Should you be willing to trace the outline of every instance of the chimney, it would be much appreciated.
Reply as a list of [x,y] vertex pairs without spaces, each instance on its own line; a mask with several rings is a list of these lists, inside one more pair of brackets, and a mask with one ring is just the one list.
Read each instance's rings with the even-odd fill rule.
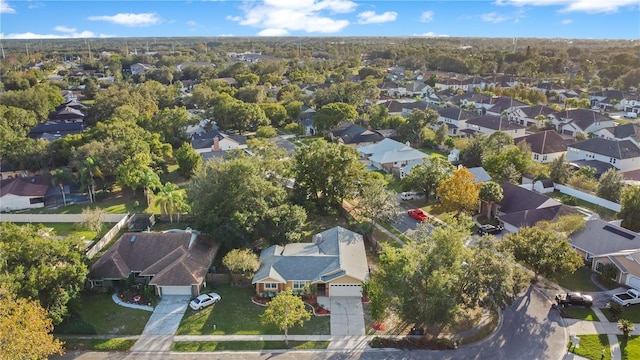
[[322,234],[319,233],[319,234],[314,235],[314,244],[318,244],[322,243],[323,239],[322,238]]
[[218,137],[216,137],[218,136],[214,137],[213,142],[214,140],[213,149],[215,151],[220,151],[220,146]]

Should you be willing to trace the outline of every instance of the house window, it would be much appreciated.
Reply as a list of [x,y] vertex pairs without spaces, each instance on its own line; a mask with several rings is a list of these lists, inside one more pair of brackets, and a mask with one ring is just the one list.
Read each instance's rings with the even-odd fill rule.
[[614,158],[610,158],[610,163],[612,164],[616,164],[616,159]]
[[102,287],[103,285],[103,280],[93,280],[92,282],[94,287]]
[[277,283],[264,283],[264,289],[267,290],[277,290],[278,286],[277,287]]
[[539,154],[534,154],[534,160],[539,160]]
[[297,280],[293,280],[292,283],[293,290],[300,290],[304,289],[306,285],[306,281]]
[[544,155],[542,159],[543,161],[547,161],[548,157],[547,155]]

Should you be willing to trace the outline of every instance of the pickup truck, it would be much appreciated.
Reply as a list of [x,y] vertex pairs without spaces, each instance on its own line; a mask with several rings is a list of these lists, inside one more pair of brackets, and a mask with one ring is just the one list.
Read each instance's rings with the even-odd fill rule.
[[628,306],[634,304],[640,304],[640,292],[634,289],[629,289],[627,292],[623,293],[614,294],[611,300],[614,302],[619,304],[623,306]]
[[559,306],[578,306],[591,307],[593,304],[593,298],[588,295],[583,295],[579,293],[575,292],[571,292],[566,294],[560,294],[556,295],[555,299]]

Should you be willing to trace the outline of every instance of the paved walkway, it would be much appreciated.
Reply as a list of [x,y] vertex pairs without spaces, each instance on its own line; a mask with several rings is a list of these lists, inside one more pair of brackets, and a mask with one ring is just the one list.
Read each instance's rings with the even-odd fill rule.
[[134,304],[129,303],[121,301],[121,299],[119,298],[117,293],[114,293],[112,296],[113,301],[117,304],[124,307],[135,309],[143,310],[147,311],[152,312],[154,311],[154,307],[150,306]]

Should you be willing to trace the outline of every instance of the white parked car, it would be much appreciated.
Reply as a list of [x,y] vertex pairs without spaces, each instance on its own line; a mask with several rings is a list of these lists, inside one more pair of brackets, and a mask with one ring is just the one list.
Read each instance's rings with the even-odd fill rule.
[[190,302],[189,306],[194,310],[199,310],[205,307],[216,303],[221,300],[221,298],[219,294],[215,293],[209,293],[207,294],[203,294],[199,296]]
[[413,200],[417,198],[418,196],[419,195],[415,192],[402,192],[400,198],[405,201]]

